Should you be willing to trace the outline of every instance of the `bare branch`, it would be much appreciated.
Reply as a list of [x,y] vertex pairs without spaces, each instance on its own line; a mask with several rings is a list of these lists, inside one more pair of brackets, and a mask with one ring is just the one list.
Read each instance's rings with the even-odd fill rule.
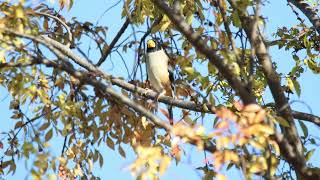
[[120,38],[127,28],[130,23],[129,19],[127,18],[126,20],[114,38],[110,44],[110,45],[103,49],[103,55],[102,53],[101,57],[96,65],[96,66],[100,66],[106,59]]

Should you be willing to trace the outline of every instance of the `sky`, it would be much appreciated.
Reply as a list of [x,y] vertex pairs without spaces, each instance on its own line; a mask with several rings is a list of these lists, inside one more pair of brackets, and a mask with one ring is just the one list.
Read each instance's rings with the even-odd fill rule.
[[[117,2],[119,0],[75,0],[73,8],[65,14],[67,20],[75,17],[82,22],[87,21],[95,22],[99,19],[99,25],[109,26],[107,40],[109,43],[122,25],[124,20],[119,21],[121,14],[122,2],[117,6],[111,9],[105,15],[101,17],[104,11]],[[107,148],[107,146],[101,146],[101,152],[104,156],[105,165],[101,168],[95,167],[95,174],[99,176],[103,179],[135,179],[130,174],[127,168],[130,163],[133,162],[135,156],[131,151],[127,151],[127,159],[123,158],[115,152]],[[265,32],[266,39],[273,39],[271,33],[275,32],[277,27],[287,26],[289,27],[297,23],[296,18],[287,5],[285,0],[271,0],[270,3],[266,3],[262,10],[262,14],[268,17]],[[173,162],[168,170],[161,179],[170,180],[170,179],[181,180],[186,179],[190,180],[197,179],[201,179],[201,175],[195,168],[203,165],[203,152],[198,152],[195,147],[188,146],[185,150],[192,153],[187,154],[178,168]],[[319,105],[320,97],[315,94],[320,87],[320,79],[316,77],[309,71],[302,76],[301,81],[302,92],[300,98],[294,95],[292,100],[303,100],[304,103],[292,103],[293,109],[305,112],[310,113],[305,104],[312,107],[312,114],[320,115]],[[0,129],[1,132],[8,130],[14,126],[14,121],[10,120],[11,112],[7,109],[10,102],[10,97],[4,88],[0,88],[0,103],[1,115],[3,123]],[[275,47],[269,49],[273,60],[278,63],[279,70],[285,74],[290,71],[294,62],[291,57],[290,52],[286,52]],[[117,62],[121,60],[116,54],[112,55],[113,63],[106,63],[102,66],[105,70],[117,76],[123,76],[124,65]],[[17,170],[15,174],[6,176],[6,179],[31,179],[29,172],[26,170],[24,160],[17,161]],[[62,139],[56,139],[52,144],[52,151],[59,154],[62,146]],[[227,174],[228,179],[243,179],[240,173],[233,170]],[[125,57],[126,62],[132,67],[134,57],[134,53],[128,53]],[[310,161],[319,167],[320,164],[316,160],[320,153],[318,149]],[[307,125],[310,129],[311,134],[317,135],[318,128],[312,125]],[[272,101],[270,92],[268,89],[265,98],[268,101]],[[90,59],[97,59],[99,54],[90,53]],[[129,27],[124,36],[128,35],[133,32]],[[59,147],[57,150],[53,147]],[[116,63],[116,66],[111,65]]]

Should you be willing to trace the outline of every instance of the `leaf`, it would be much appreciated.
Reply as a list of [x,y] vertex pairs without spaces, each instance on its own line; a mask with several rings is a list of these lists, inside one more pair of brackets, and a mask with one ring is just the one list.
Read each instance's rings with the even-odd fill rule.
[[313,150],[308,151],[306,155],[306,159],[308,162],[314,153],[315,151],[315,149],[311,149]]
[[53,129],[50,129],[45,136],[45,141],[48,141],[52,138],[53,134]]
[[18,121],[15,125],[14,129],[17,129],[23,126],[24,125],[23,121]]
[[275,118],[279,124],[285,127],[289,127],[290,126],[287,120],[283,118],[280,116],[276,116],[276,118]]
[[302,130],[305,137],[308,137],[308,129],[304,123],[305,122],[299,121],[300,126]]
[[9,171],[7,173],[8,175],[11,171],[12,172],[12,176],[15,172],[16,170],[16,165],[13,161],[13,163],[11,163]]
[[216,180],[227,180],[226,176],[222,174],[217,174],[216,176]]
[[168,28],[171,23],[169,20],[165,22],[160,26],[160,27],[159,31],[163,32]]
[[74,0],[69,0],[69,4],[68,9],[69,11],[71,9],[74,3]]
[[319,74],[320,72],[320,67],[318,67],[315,61],[311,59],[306,59],[305,61],[304,59],[304,63],[314,72],[312,73]]
[[294,87],[296,94],[297,92],[298,97],[300,97],[301,93],[301,89],[300,84],[297,80],[293,80]]
[[238,13],[234,12],[233,14],[232,12],[232,19],[233,25],[237,27],[241,27],[241,23]]
[[183,120],[185,121],[183,122],[185,122],[189,125],[191,126],[195,124],[195,123],[189,116],[185,116]]
[[193,20],[193,16],[194,16],[192,12],[188,12],[187,15],[186,20],[187,24],[191,25]]
[[46,129],[50,126],[50,123],[48,122],[45,123],[37,130],[42,131]]
[[103,161],[103,157],[99,152],[99,166],[102,167],[103,165],[104,159]]
[[292,79],[289,77],[286,78],[287,83],[287,87],[292,91],[294,91],[294,85]]
[[10,117],[13,119],[18,119],[22,117],[22,114],[17,111],[18,112],[14,112],[16,113]]
[[215,104],[215,99],[212,93],[210,93],[209,97],[209,101],[212,106],[216,105]]
[[15,17],[17,18],[21,18],[21,19],[25,17],[25,14],[23,9],[20,5],[16,10],[15,13]]
[[114,145],[115,147],[114,143],[110,137],[108,137],[107,139],[107,143],[106,141],[108,147],[114,150]]
[[162,160],[159,166],[159,174],[162,175],[164,174],[169,165],[171,161],[171,158],[168,156],[164,156],[162,159]]
[[194,68],[190,67],[187,67],[183,68],[184,71],[191,75],[193,75],[195,73]]
[[123,157],[126,158],[126,155],[124,150],[119,144],[118,150],[119,154]]
[[45,31],[48,31],[49,27],[48,21],[49,21],[47,17],[45,17],[43,23],[43,27]]

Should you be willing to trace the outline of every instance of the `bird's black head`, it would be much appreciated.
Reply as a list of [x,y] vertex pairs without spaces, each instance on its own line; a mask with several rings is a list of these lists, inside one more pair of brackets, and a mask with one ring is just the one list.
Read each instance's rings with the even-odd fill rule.
[[147,52],[153,52],[161,49],[161,48],[155,40],[151,39],[147,41]]

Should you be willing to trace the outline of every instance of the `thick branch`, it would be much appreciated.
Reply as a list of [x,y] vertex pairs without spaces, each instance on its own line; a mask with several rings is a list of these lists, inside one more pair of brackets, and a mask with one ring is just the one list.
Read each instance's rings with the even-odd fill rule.
[[199,52],[205,55],[214,66],[218,68],[219,71],[228,82],[230,85],[236,92],[240,97],[245,104],[255,103],[255,97],[249,93],[244,84],[240,80],[238,76],[234,74],[231,68],[222,57],[218,55],[217,51],[216,51],[209,47],[207,45],[200,35],[194,31],[190,25],[186,23],[185,19],[166,4],[167,1],[157,0],[152,1],[168,16],[171,21],[176,27],[188,40]]
[[[118,93],[110,87],[106,85],[100,81],[96,79],[91,77],[88,73],[75,70],[74,68],[67,63],[58,63],[50,60],[44,59],[42,60],[37,60],[37,62],[40,62],[48,67],[52,67],[61,70],[65,71],[69,74],[78,79],[85,84],[88,84],[112,96],[124,104],[150,119],[154,124],[161,128],[165,129],[168,133],[172,132],[172,127],[166,122],[160,119],[142,106],[136,103],[127,97]],[[205,141],[204,145],[204,149],[209,152],[213,153],[216,149],[215,145],[211,143]],[[197,145],[199,142],[195,139],[189,139],[189,143],[193,145]],[[186,136],[182,135],[183,136],[177,135],[183,138]]]
[[292,111],[292,114],[295,119],[303,120],[306,121],[311,122],[319,126],[320,128],[320,117],[307,113],[305,113],[297,111]]
[[288,3],[291,3],[299,9],[309,20],[311,22],[318,33],[320,36],[320,18],[317,13],[316,9],[313,9],[308,3],[303,0],[288,0]]
[[[11,30],[5,29],[8,32],[17,36],[33,40],[46,46],[52,51],[56,53],[56,49],[60,51],[64,54],[70,58],[79,65],[89,71],[102,76],[106,79],[110,80],[112,84],[120,87],[132,92],[142,95],[147,98],[152,99],[157,99],[157,92],[149,91],[132,84],[128,83],[121,79],[112,77],[113,76],[101,70],[97,67],[93,65],[87,60],[73,53],[70,49],[58,42],[49,38],[43,36],[40,38],[30,35],[28,35]],[[201,104],[197,104],[193,102],[176,99],[171,98],[166,96],[161,96],[158,101],[161,102],[182,108],[187,109],[194,111],[201,112],[208,112],[214,110],[214,106],[206,104],[206,105]]]
[[65,71],[69,74],[78,79],[85,84],[88,84],[105,92],[118,100],[122,103],[126,105],[131,108],[150,119],[154,124],[162,128],[163,128],[169,132],[171,131],[171,127],[169,124],[155,116],[155,115],[148,110],[146,109],[142,106],[136,103],[127,97],[118,93],[112,88],[99,81],[95,78],[92,78],[89,73],[79,71],[74,69],[74,68],[67,63],[63,62],[64,63],[58,63],[50,60],[44,59],[42,60],[37,60],[39,61],[43,64],[44,64],[48,67],[52,67]]
[[[238,12],[242,25],[248,37],[252,47],[261,67],[270,89],[273,97],[275,101],[275,105],[278,113],[289,122],[289,127],[281,127],[285,136],[284,140],[279,140],[277,141],[281,147],[282,154],[290,164],[292,164],[296,170],[304,176],[312,176],[316,174],[309,175],[310,171],[306,171],[307,167],[302,144],[299,137],[296,127],[293,120],[292,111],[281,85],[281,81],[280,77],[275,70],[272,64],[272,61],[269,55],[268,50],[264,42],[264,39],[260,33],[257,22],[258,22],[258,10],[257,8],[255,16],[250,16],[244,11],[238,10],[237,5],[235,0],[229,0],[229,2],[234,9]],[[288,155],[293,154],[294,158]],[[286,142],[286,144],[283,143]]]

